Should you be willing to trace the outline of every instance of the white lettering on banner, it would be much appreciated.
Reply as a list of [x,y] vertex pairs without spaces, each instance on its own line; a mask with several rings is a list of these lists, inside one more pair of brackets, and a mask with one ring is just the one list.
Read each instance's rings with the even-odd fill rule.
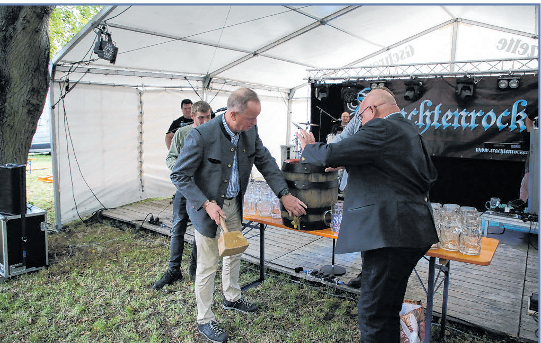
[[[506,128],[512,132],[518,128],[520,132],[526,130],[526,126],[524,122],[526,115],[523,109],[519,112],[518,106],[526,107],[528,101],[524,100],[518,100],[513,104],[511,112],[507,109],[497,116],[492,109],[486,114],[481,110],[473,110],[469,112],[464,109],[459,112],[458,108],[454,111],[448,110],[445,114],[441,115],[441,103],[436,106],[433,110],[429,110],[433,103],[429,100],[424,100],[420,105],[419,110],[415,109],[411,110],[409,114],[402,108],[401,113],[407,118],[417,123],[418,127],[423,129],[421,135],[432,126],[436,130],[442,127],[444,130],[451,126],[455,130],[460,127],[464,130],[468,128],[472,131],[480,125],[486,131],[495,124],[499,131],[501,131]],[[504,123],[505,119],[511,118],[508,124]]]
[[498,42],[496,46],[497,50],[504,50],[511,53],[521,55],[528,55],[528,57],[536,57],[538,54],[538,45],[531,45],[527,43],[521,43],[521,39],[510,38],[512,39],[501,38]]
[[397,64],[401,61],[405,60],[413,56],[414,54],[414,50],[413,46],[409,45],[402,49],[392,53],[388,53],[388,55],[372,63],[372,66],[387,65],[392,65]]

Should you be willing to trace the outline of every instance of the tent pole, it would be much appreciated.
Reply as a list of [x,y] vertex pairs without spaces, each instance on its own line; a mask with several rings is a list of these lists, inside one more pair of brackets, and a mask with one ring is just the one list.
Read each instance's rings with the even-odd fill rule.
[[52,162],[53,184],[53,189],[54,201],[56,228],[58,230],[60,230],[62,226],[61,211],[60,199],[59,184],[59,172],[58,167],[57,146],[57,142],[56,119],[54,109],[54,78],[56,67],[52,61],[49,65],[50,82],[49,91],[50,107],[48,110],[50,111],[51,125],[50,129],[51,135],[51,154]]
[[295,89],[291,89],[288,95],[287,110],[286,125],[287,123],[286,130],[286,138],[285,145],[289,145],[288,144],[291,140],[291,130],[292,112],[292,108],[293,98],[295,93]]
[[457,44],[458,28],[458,21],[455,20],[453,24],[452,44],[451,51],[450,67],[450,71],[453,72],[455,71],[455,67],[454,63],[456,60],[456,48]]

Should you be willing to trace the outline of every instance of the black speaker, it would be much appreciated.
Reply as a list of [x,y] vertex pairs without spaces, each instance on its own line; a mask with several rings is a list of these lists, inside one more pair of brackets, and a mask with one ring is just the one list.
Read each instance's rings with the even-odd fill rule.
[[4,164],[0,166],[0,213],[12,214],[17,215],[26,213],[26,165],[22,164]]

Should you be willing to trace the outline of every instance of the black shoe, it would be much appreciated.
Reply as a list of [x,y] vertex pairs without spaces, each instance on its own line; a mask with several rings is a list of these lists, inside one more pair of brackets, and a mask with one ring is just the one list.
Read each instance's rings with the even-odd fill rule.
[[362,272],[358,274],[358,276],[353,279],[349,281],[347,285],[350,287],[355,288],[360,288],[361,286],[361,278]]
[[237,310],[241,312],[248,313],[254,312],[257,310],[257,306],[254,304],[250,303],[242,298],[234,302],[229,301],[224,298],[223,304],[223,308],[226,309],[232,309]]
[[193,259],[192,258],[189,268],[189,274],[190,278],[194,283],[196,278],[196,273],[197,261]]
[[181,279],[182,279],[182,274],[180,270],[178,271],[173,271],[170,269],[168,269],[165,274],[161,277],[161,279],[156,282],[152,287],[154,290],[158,290],[162,288],[166,285],[171,284]]
[[200,333],[201,333],[208,339],[212,342],[222,343],[223,342],[227,342],[228,335],[223,329],[219,327],[218,323],[215,321],[211,321],[204,324],[198,324],[198,329]]

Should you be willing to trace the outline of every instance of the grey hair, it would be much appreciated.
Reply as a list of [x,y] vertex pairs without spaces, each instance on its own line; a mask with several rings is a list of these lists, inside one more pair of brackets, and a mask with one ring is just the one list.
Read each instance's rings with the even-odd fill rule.
[[248,88],[242,88],[235,91],[229,97],[227,102],[227,106],[228,110],[234,110],[240,113],[242,113],[246,110],[246,106],[249,101],[254,101],[260,103],[258,95],[252,90]]

